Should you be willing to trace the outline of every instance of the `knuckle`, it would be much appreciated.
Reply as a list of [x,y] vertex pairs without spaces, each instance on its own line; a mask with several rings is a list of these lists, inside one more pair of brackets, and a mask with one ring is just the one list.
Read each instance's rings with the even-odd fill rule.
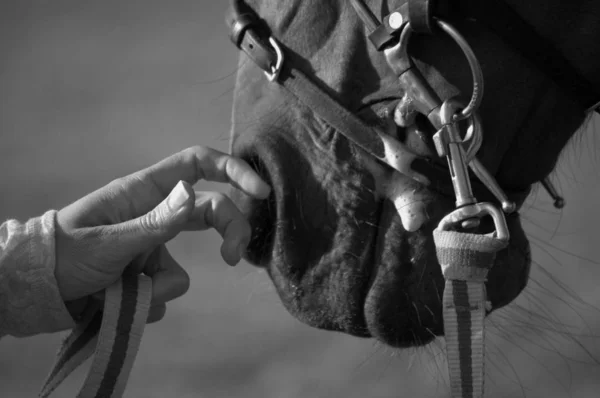
[[132,179],[128,176],[124,177],[121,177],[113,180],[108,183],[105,187],[106,191],[110,193],[108,195],[121,193],[126,191],[128,186],[130,185],[130,180]]
[[185,149],[181,152],[181,156],[184,163],[187,164],[194,165],[195,174],[193,179],[196,181],[204,179],[204,172],[200,166],[201,160],[206,157],[208,152],[208,148],[200,145],[196,145]]
[[196,156],[197,155],[201,154],[206,153],[207,149],[205,146],[199,145],[196,145],[189,147],[182,151],[185,153]]
[[164,215],[157,209],[155,209],[146,214],[139,219],[140,226],[142,230],[148,233],[152,234],[160,231]]
[[186,149],[181,152],[181,156],[187,161],[195,163],[199,160],[203,159],[207,156],[209,151],[208,148],[200,145],[196,145]]
[[226,204],[226,202],[230,200],[229,199],[224,193],[218,192],[214,192],[212,198],[213,206],[216,210]]

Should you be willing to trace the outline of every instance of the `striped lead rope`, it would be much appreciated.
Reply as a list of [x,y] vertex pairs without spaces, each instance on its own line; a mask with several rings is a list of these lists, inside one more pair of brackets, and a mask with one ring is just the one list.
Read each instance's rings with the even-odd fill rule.
[[507,242],[488,235],[482,235],[435,229],[433,233],[437,256],[445,279],[445,287],[443,297],[443,315],[448,365],[452,398],[482,398],[484,393],[485,366],[484,359],[484,343],[485,336],[484,321],[486,306],[486,298],[485,283],[489,269],[493,266],[496,252],[506,247]]
[[64,340],[60,348],[54,365],[39,394],[39,398],[47,398],[67,376],[93,354],[93,360],[89,371],[77,398],[118,398],[122,396],[139,347],[150,307],[152,292],[152,281],[148,276],[125,274],[120,280],[106,290],[103,310],[91,308],[86,313],[85,317]]

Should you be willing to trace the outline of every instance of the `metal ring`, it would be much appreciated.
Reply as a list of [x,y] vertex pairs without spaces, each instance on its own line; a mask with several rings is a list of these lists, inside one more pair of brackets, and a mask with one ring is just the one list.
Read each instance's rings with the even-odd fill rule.
[[475,110],[469,117],[471,120],[471,124],[463,140],[463,143],[466,143],[467,141],[471,141],[470,145],[465,151],[465,159],[468,165],[475,157],[481,146],[483,140],[482,129],[482,125],[481,120],[478,113]]
[[504,215],[494,204],[486,202],[480,202],[456,209],[441,219],[437,227],[438,230],[446,231],[450,230],[459,223],[472,218],[476,218],[480,219],[487,215],[491,216],[494,222],[495,227],[495,231],[487,236],[494,237],[503,242],[508,242],[510,239],[510,231],[507,225],[506,220]]
[[437,25],[453,39],[459,46],[463,52],[468,62],[471,69],[473,81],[473,91],[470,102],[468,104],[462,111],[454,116],[455,121],[463,120],[468,118],[477,110],[481,103],[483,96],[484,83],[483,74],[478,60],[468,43],[460,33],[451,25],[446,22],[436,18]]
[[450,130],[451,134],[456,131],[452,138],[454,142],[460,143],[468,146],[464,147],[465,153],[465,161],[467,165],[474,159],[481,146],[483,138],[483,132],[482,123],[478,112],[476,111],[472,112],[467,118],[469,125],[463,138],[459,137],[457,124],[461,119],[457,120],[456,116],[461,114],[458,111],[464,109],[463,102],[454,97],[444,101],[440,109],[440,120],[443,125],[448,125],[452,124],[457,130]]
[[284,61],[284,55],[282,50],[279,44],[273,37],[269,37],[269,42],[275,51],[277,57],[275,65],[271,65],[271,72],[264,71],[267,78],[270,82],[277,80],[281,71]]

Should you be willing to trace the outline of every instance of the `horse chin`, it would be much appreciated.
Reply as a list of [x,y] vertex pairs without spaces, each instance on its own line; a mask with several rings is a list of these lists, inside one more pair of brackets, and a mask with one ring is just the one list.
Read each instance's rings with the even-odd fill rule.
[[[338,331],[361,337],[373,337],[389,346],[406,347],[426,344],[444,333],[441,300],[444,285],[432,238],[432,231],[441,217],[455,206],[450,198],[431,192],[432,202],[427,208],[428,220],[415,231],[407,231],[393,201],[376,197],[377,184],[372,174],[343,138],[329,130],[314,132],[317,125],[305,121],[296,125],[298,130],[283,131],[272,124],[234,137],[233,154],[246,159],[273,188],[271,197],[263,202],[254,200],[234,189],[232,198],[249,220],[253,229],[253,237],[246,255],[248,261],[267,270],[286,309],[299,320],[316,328]],[[529,246],[517,215],[507,217],[511,235],[511,246],[498,254],[487,284],[488,297],[495,309],[512,302],[526,285],[529,268]]]

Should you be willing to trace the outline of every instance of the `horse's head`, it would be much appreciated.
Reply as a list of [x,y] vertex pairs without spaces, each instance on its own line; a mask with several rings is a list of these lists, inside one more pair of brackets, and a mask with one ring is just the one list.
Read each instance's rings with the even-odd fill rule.
[[[380,163],[348,140],[319,116],[320,109],[306,106],[278,84],[269,82],[253,62],[241,55],[234,98],[232,153],[248,160],[273,187],[271,199],[260,203],[234,191],[234,198],[250,219],[254,233],[246,258],[252,263],[266,267],[286,308],[297,318],[312,326],[368,337],[372,336],[394,347],[424,344],[443,332],[441,294],[444,284],[433,246],[432,231],[441,218],[455,207],[453,193],[421,185]],[[253,0],[246,3],[267,23],[271,33],[285,49],[286,61],[310,76],[319,86],[366,123],[398,139],[420,155],[431,156],[431,146],[417,137],[432,135],[427,119],[418,117],[398,123],[402,116],[393,113],[404,92],[383,56],[367,40],[364,26],[347,0]],[[479,111],[484,125],[484,139],[478,157],[505,190],[524,193],[553,170],[561,151],[586,118],[581,106],[502,40],[476,22],[464,20],[455,24],[471,45],[480,62],[485,79],[485,96]],[[600,48],[596,45],[600,36],[600,7],[594,1],[556,1],[508,2],[536,30],[555,45],[582,75],[600,89]],[[413,35],[409,50],[424,77],[442,99],[470,95],[472,84],[469,68],[460,50],[448,37]],[[508,248],[499,252],[487,280],[487,294],[494,310],[512,302],[527,284],[531,253],[518,214],[506,216],[511,238]],[[369,6],[379,18],[403,3],[399,1],[369,1]],[[416,163],[412,166],[427,175],[428,165]]]

